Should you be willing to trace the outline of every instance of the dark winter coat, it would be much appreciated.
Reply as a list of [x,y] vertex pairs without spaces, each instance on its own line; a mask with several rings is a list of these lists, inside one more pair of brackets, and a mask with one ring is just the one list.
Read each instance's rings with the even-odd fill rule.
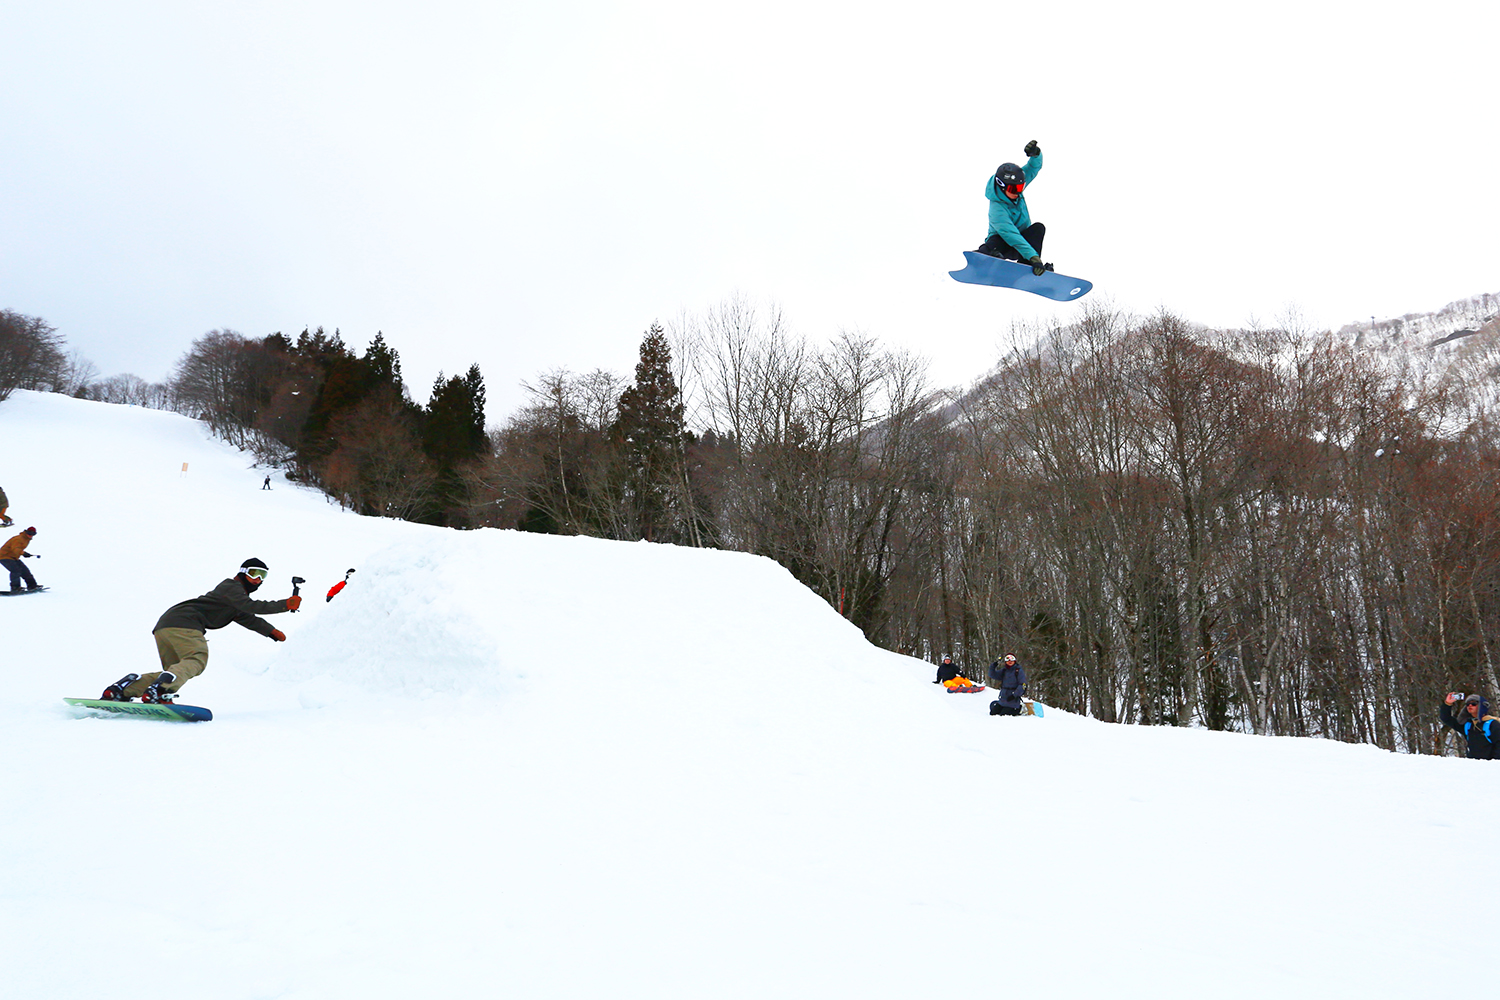
[[959,676],[960,671],[956,664],[949,662],[945,662],[938,665],[935,683],[941,683]]
[[1466,709],[1460,705],[1460,714],[1457,719],[1447,703],[1440,705],[1440,718],[1443,725],[1454,730],[1464,737],[1467,743],[1467,757],[1474,759],[1500,759],[1500,719],[1486,713],[1487,705],[1481,704],[1481,717],[1478,721],[1471,717]]
[[203,631],[222,628],[234,622],[268,637],[276,629],[257,615],[282,613],[288,610],[285,600],[277,601],[259,601],[250,599],[248,586],[237,577],[224,580],[208,593],[196,598],[176,604],[164,613],[153,628],[153,632],[165,628],[182,628]]
[[1025,692],[1026,677],[1019,663],[1008,665],[998,660],[990,666],[988,673],[991,685],[999,690],[998,702],[1007,707],[1018,707]]

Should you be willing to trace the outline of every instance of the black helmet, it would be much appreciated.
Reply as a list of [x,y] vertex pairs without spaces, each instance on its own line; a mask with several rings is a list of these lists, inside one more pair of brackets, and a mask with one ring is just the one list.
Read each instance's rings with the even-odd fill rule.
[[1001,187],[1023,184],[1025,183],[1025,176],[1021,167],[1013,163],[1008,162],[1000,165],[995,174],[996,183]]

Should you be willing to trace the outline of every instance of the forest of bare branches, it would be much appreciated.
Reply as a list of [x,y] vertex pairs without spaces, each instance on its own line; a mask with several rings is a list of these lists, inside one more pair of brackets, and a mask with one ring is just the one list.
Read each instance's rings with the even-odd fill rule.
[[1500,371],[1500,337],[1494,320],[1435,365],[1290,326],[1228,331],[1199,328],[1166,312],[1142,319],[1091,306],[1072,324],[1013,330],[1013,346],[989,375],[962,391],[935,389],[923,359],[847,332],[820,346],[790,331],[778,312],[736,300],[643,336],[635,377],[554,370],[525,383],[531,402],[484,436],[484,386],[478,371],[436,381],[426,408],[411,403],[396,354],[379,335],[362,357],[323,333],[252,340],[221,330],[200,337],[161,386],[126,375],[100,381],[44,321],[8,312],[0,317],[8,385],[181,410],[208,421],[218,433],[363,513],[471,527],[495,527],[733,549],[772,557],[883,647],[932,659],[950,652],[972,677],[1006,651],[1021,656],[1037,698],[1102,720],[1334,738],[1412,752],[1444,752],[1434,708],[1444,690],[1500,692],[1500,442],[1493,410]]
[[[670,363],[690,405],[675,464],[657,483],[673,516],[656,527],[658,539],[739,549],[775,558],[885,647],[926,657],[949,652],[975,677],[1002,652],[1017,652],[1043,700],[1105,720],[1327,737],[1427,753],[1437,748],[1436,700],[1445,689],[1497,691],[1494,644],[1500,630],[1500,449],[1485,387],[1495,385],[1495,356],[1483,338],[1447,370],[1399,365],[1331,336],[1284,328],[1226,332],[1198,329],[1167,313],[1140,320],[1093,308],[1073,325],[1016,332],[1016,347],[989,376],[963,393],[935,393],[920,360],[848,334],[820,349],[789,333],[779,318],[735,301],[675,329]],[[489,524],[640,538],[619,483],[623,449],[611,404],[623,386],[606,373],[552,373],[532,387],[535,402],[495,436],[495,453],[477,474]]]

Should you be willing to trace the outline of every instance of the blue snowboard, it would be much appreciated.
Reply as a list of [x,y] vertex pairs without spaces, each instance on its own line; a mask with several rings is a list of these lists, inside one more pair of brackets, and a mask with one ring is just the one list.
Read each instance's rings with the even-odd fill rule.
[[949,272],[951,277],[962,282],[1020,289],[1059,301],[1071,301],[1084,295],[1093,288],[1091,282],[1049,271],[1040,276],[1033,275],[1031,266],[965,250],[966,265],[963,269]]
[[167,721],[196,722],[213,720],[212,712],[208,709],[189,705],[109,701],[94,699],[64,698],[65,702],[76,708],[88,711],[156,719]]

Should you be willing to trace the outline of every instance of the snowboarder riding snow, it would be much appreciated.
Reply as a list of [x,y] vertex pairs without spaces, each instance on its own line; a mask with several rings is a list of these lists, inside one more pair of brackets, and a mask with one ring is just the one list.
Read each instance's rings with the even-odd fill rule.
[[1030,157],[1024,167],[1010,162],[1001,164],[987,184],[986,196],[989,201],[989,233],[985,241],[977,248],[980,253],[999,258],[1030,264],[1034,275],[1041,275],[1053,267],[1041,260],[1040,254],[1045,234],[1045,225],[1031,221],[1023,192],[1027,185],[1031,184],[1042,168],[1043,158],[1037,142],[1032,139],[1023,150]]
[[188,680],[203,673],[209,658],[205,631],[225,627],[233,621],[278,642],[287,639],[283,633],[258,616],[298,610],[302,599],[295,595],[283,600],[257,601],[248,597],[263,583],[268,571],[267,565],[258,558],[246,559],[234,577],[224,580],[207,594],[172,606],[158,620],[153,632],[163,670],[142,675],[131,673],[107,687],[99,699],[107,701],[127,701],[137,697],[148,703],[171,703],[173,694]]
[[35,591],[41,588],[21,559],[26,558],[41,558],[34,554],[25,551],[31,540],[37,533],[36,527],[28,527],[0,546],[0,565],[9,571],[11,593],[22,593],[24,581],[25,590]]

